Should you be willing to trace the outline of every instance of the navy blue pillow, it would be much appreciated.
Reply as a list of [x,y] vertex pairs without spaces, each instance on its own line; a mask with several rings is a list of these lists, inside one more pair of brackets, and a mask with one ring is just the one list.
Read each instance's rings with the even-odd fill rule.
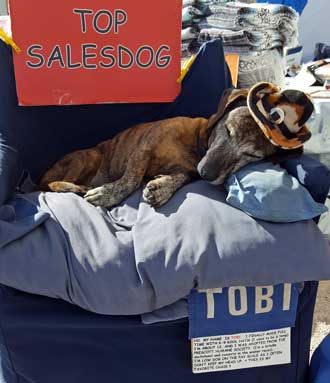
[[323,164],[317,160],[310,157],[306,155],[302,155],[302,156],[287,160],[279,164],[288,171],[288,173],[297,178],[300,183],[309,191],[315,201],[324,204],[330,188],[330,170]]

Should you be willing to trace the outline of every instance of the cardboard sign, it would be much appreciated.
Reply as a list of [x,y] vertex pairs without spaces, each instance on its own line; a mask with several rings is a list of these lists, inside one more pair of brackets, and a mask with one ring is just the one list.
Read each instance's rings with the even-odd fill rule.
[[61,105],[127,102],[171,102],[181,91],[176,79],[180,76],[181,45],[181,1],[169,0],[156,2],[151,0],[114,0],[110,2],[105,0],[60,0],[53,2],[46,0],[9,0],[13,39],[23,52],[14,56],[15,74],[19,101],[20,105]]

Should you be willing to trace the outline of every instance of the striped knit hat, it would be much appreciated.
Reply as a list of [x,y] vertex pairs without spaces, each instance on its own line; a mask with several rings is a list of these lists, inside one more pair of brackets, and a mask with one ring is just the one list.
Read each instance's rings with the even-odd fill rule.
[[305,124],[310,117],[314,110],[313,104],[308,95],[303,92],[295,90],[282,90],[278,87],[270,83],[265,82],[254,85],[249,91],[247,99],[247,104],[251,114],[267,138],[275,145],[284,149],[295,149],[301,147],[312,136]]

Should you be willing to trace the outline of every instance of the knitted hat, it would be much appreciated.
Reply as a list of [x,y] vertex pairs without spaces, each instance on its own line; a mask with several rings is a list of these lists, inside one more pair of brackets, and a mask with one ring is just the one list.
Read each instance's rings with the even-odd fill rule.
[[278,87],[270,83],[264,82],[255,85],[249,91],[247,99],[247,104],[251,114],[267,138],[275,145],[285,149],[295,149],[300,147],[312,136],[305,124],[315,109],[310,98],[303,92],[296,90],[282,90]]

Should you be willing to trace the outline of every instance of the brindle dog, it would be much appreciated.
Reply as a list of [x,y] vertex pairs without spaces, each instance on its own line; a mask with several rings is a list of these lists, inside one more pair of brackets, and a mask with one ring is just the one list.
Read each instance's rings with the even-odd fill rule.
[[249,163],[260,160],[277,153],[279,149],[266,138],[250,114],[246,104],[247,90],[231,90],[226,91],[219,106],[218,112],[209,119],[180,117],[137,125],[90,149],[77,151],[67,155],[52,167],[42,178],[39,189],[57,192],[68,192],[83,193],[85,200],[96,206],[111,207],[118,204],[143,184],[144,181],[148,181],[143,191],[144,200],[155,207],[159,207],[168,201],[175,192],[185,184],[200,176],[213,184],[221,184],[229,174]]

